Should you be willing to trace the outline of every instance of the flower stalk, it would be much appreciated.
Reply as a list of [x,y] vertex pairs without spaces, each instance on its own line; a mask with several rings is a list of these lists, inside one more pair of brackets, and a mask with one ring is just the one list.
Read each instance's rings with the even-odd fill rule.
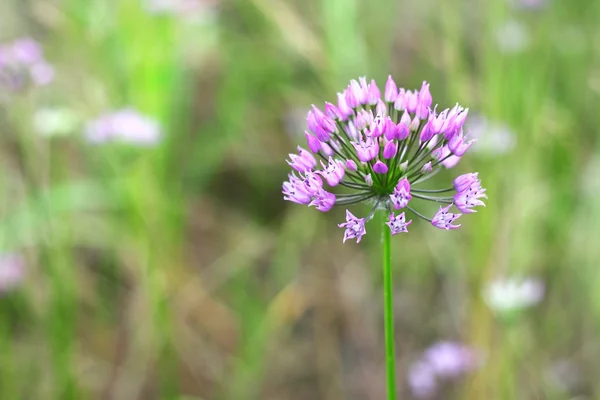
[[[466,173],[455,178],[450,188],[425,188],[418,186],[436,176],[441,170],[453,168],[473,143],[462,130],[469,110],[457,105],[437,113],[437,105],[433,105],[428,83],[424,82],[419,90],[400,89],[390,76],[386,82],[383,95],[373,79],[369,83],[365,76],[353,81],[343,92],[337,94],[337,105],[326,102],[323,110],[313,105],[307,116],[308,129],[305,133],[308,149],[298,147],[298,154],[290,154],[287,162],[293,170],[283,184],[282,190],[285,200],[315,208],[322,212],[328,212],[335,206],[370,202],[372,211],[365,217],[356,216],[346,208],[346,221],[337,225],[345,229],[343,242],[354,238],[358,244],[367,232],[366,225],[378,212],[381,216],[384,311],[384,328],[386,363],[387,400],[396,400],[393,295],[391,260],[391,237],[400,233],[407,233],[412,220],[407,221],[406,214],[410,214],[440,229],[451,230],[461,227],[455,221],[464,214],[476,213],[475,207],[484,206],[484,200],[487,196],[476,173]],[[415,208],[415,202],[443,204],[431,218]],[[339,190],[336,194],[328,191],[337,186]],[[434,385],[433,377],[429,376],[429,384]],[[451,212],[454,206],[460,213]]]
[[392,274],[391,265],[391,231],[386,226],[386,215],[382,211],[381,216],[381,220],[383,239],[383,257],[382,261],[383,269],[384,305],[385,352],[386,356],[386,371],[387,393],[387,400],[396,400],[395,369],[395,354],[394,331],[393,294]]

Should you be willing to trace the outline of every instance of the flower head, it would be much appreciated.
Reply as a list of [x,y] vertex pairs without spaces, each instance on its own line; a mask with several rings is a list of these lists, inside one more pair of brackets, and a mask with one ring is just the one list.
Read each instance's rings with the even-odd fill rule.
[[[373,80],[363,77],[351,81],[347,88],[338,94],[336,103],[325,103],[323,110],[313,104],[306,118],[308,129],[305,133],[309,150],[299,148],[299,153],[290,155],[288,163],[296,171],[283,186],[284,199],[297,203],[313,206],[322,211],[327,211],[335,205],[348,205],[368,201],[374,204],[370,214],[363,218],[357,218],[347,210],[347,221],[339,226],[346,229],[344,241],[354,237],[359,241],[366,232],[365,225],[379,208],[390,215],[387,225],[393,234],[405,232],[413,220],[406,221],[406,213],[411,213],[430,222],[435,227],[446,230],[457,229],[460,225],[452,224],[461,214],[450,212],[453,205],[466,214],[475,212],[474,207],[481,206],[486,195],[476,174],[465,174],[455,180],[454,185],[447,189],[426,189],[419,186],[441,170],[454,167],[474,142],[462,131],[469,111],[458,104],[438,112],[438,106],[434,104],[429,84],[424,81],[419,89],[408,90],[398,87],[390,75],[382,91]],[[413,203],[427,201],[444,204],[433,217],[429,218],[413,208]],[[322,183],[338,188],[335,194],[323,189]],[[401,209],[405,212],[396,216],[392,211]],[[322,177],[322,181],[315,180],[313,176]]]

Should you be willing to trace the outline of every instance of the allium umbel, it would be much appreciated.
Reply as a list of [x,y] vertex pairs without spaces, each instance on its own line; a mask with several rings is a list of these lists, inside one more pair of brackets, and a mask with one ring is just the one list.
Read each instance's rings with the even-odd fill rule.
[[[315,207],[324,213],[336,205],[348,205],[369,201],[374,204],[371,214],[360,219],[347,210],[345,223],[339,224],[345,231],[344,240],[355,238],[358,243],[366,232],[365,224],[372,219],[377,209],[387,210],[389,214],[388,225],[393,235],[406,231],[412,220],[406,221],[406,212],[428,221],[437,228],[449,230],[461,226],[454,223],[462,214],[477,212],[473,207],[484,206],[482,199],[487,198],[476,173],[467,173],[456,178],[452,187],[438,190],[423,189],[418,186],[442,170],[454,167],[474,142],[462,130],[469,110],[457,105],[437,113],[437,106],[431,107],[433,102],[428,83],[424,82],[419,90],[399,89],[390,75],[382,92],[373,79],[369,82],[363,77],[352,81],[343,93],[337,93],[337,105],[325,102],[324,111],[313,105],[307,116],[308,129],[305,133],[309,150],[298,147],[298,154],[290,154],[288,162],[294,170],[283,185],[284,200]],[[443,204],[431,219],[414,209],[414,201],[430,201]],[[334,194],[328,191],[335,186],[341,186],[345,189],[343,193]],[[451,212],[452,205],[462,213]],[[396,210],[404,210],[396,216]]]

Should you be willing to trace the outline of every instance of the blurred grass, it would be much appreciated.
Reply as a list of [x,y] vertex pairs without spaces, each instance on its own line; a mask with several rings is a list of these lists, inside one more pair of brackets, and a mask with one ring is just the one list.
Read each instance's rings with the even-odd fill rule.
[[[1,104],[0,251],[22,253],[27,259],[27,277],[21,288],[0,297],[0,399],[359,399],[382,399],[384,388],[380,283],[377,234],[359,246],[343,245],[336,224],[343,210],[326,215],[282,202],[279,188],[288,168],[283,159],[302,141],[303,124],[287,131],[292,113],[334,98],[349,79],[365,74],[382,82],[390,72],[404,87],[417,87],[422,80],[431,81],[435,101],[446,107],[457,101],[492,120],[505,122],[517,136],[514,151],[498,156],[469,155],[455,171],[478,170],[490,197],[488,205],[453,234],[434,231],[424,224],[414,224],[411,234],[394,241],[399,372],[403,398],[410,398],[405,377],[408,367],[430,343],[443,338],[461,339],[485,352],[485,364],[474,374],[450,386],[438,398],[493,399],[598,398],[600,308],[597,243],[599,238],[598,125],[600,5],[590,0],[545,3],[539,10],[518,9],[503,1],[403,2],[385,0],[376,6],[362,0],[223,1],[204,13],[204,17],[148,14],[137,0],[8,1],[0,5],[0,40],[28,35],[41,39],[57,73],[54,84]],[[94,147],[82,140],[81,128],[65,137],[43,138],[33,131],[32,114],[45,105],[67,106],[85,120],[128,105],[159,120],[166,137],[157,148]],[[480,291],[493,277],[515,273],[540,275],[548,285],[545,301],[513,326],[501,325],[482,301]],[[529,34],[529,44],[522,52],[502,52],[496,32],[510,20],[519,22]],[[570,379],[552,375],[557,364],[568,362]]]

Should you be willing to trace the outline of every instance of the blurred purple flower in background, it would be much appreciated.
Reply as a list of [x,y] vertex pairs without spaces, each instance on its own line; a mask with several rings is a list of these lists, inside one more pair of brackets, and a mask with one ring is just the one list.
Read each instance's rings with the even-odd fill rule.
[[420,398],[427,398],[433,396],[437,389],[438,381],[443,380],[454,380],[465,374],[474,370],[480,366],[481,360],[479,356],[474,350],[467,346],[457,342],[449,341],[440,341],[428,348],[420,359],[411,365],[408,375],[408,383],[414,396]]
[[469,133],[476,141],[472,147],[472,151],[483,155],[498,155],[506,153],[512,150],[516,143],[516,135],[510,130],[506,124],[492,122],[482,115],[474,115],[466,122],[465,126]]
[[0,254],[0,295],[20,285],[25,275],[24,259],[19,255],[11,253]]
[[511,0],[508,2],[512,5],[511,6],[517,9],[522,9],[534,11],[542,8],[548,4],[548,0]]
[[428,348],[424,354],[424,360],[431,365],[433,370],[438,377],[443,378],[455,378],[474,369],[478,364],[476,355],[472,349],[460,343],[449,341],[441,341]]
[[160,127],[155,120],[143,115],[131,108],[127,108],[111,113],[107,114],[95,120],[88,122],[85,129],[85,136],[87,140],[93,143],[97,143],[118,142],[143,146],[151,146],[155,145],[160,141],[161,135]]
[[39,43],[31,38],[21,38],[12,42],[0,45],[0,87],[12,91],[17,91],[22,90],[30,84],[37,85],[45,85],[51,82],[54,76],[54,68],[44,59],[43,52]]
[[542,299],[545,291],[543,282],[535,278],[509,278],[505,279],[499,279],[492,282],[487,286],[484,292],[484,299],[490,308],[494,311],[500,313],[504,313],[521,310],[539,303]]
[[420,398],[425,398],[433,396],[437,389],[436,375],[432,367],[427,362],[421,361],[417,361],[410,367],[408,375],[408,383],[414,396]]

